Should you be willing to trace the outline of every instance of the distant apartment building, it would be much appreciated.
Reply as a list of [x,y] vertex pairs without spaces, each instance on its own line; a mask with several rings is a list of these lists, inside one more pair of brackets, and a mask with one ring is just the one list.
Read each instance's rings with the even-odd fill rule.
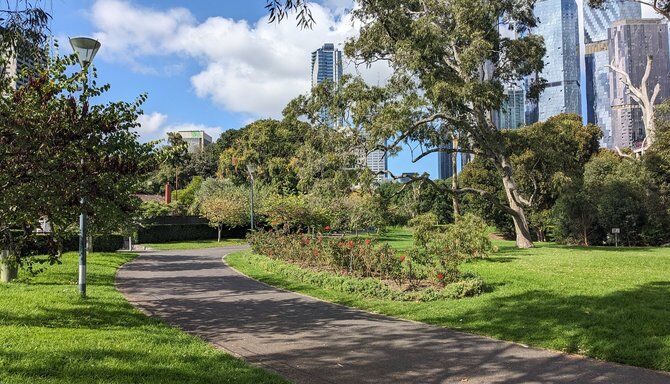
[[641,19],[641,5],[635,2],[622,0],[606,2],[601,8],[593,8],[584,3],[585,66],[586,84],[586,100],[587,122],[597,125],[603,130],[603,136],[600,146],[613,148],[612,119],[612,109],[610,97],[610,71],[608,67],[610,63],[608,44],[608,31],[614,22],[623,19]]
[[[388,157],[386,151],[379,149],[368,151],[365,147],[361,146],[353,151],[357,159],[357,165],[360,169],[367,168],[374,174],[377,181],[380,182],[386,181],[388,178],[387,172],[388,168]],[[385,140],[378,143],[383,146],[387,145]]]
[[538,103],[538,121],[544,121],[553,116],[563,113],[581,113],[580,71],[580,44],[578,22],[578,7],[575,0],[538,0],[534,9],[535,15],[538,19],[538,25],[531,33],[544,37],[546,52],[544,59],[544,68],[540,76],[547,81],[546,87],[540,96]]
[[[23,49],[19,48],[16,52],[9,52],[5,57],[3,64],[6,76],[11,79],[11,86],[15,89],[25,85],[29,82],[30,78],[24,71],[28,69],[34,69],[37,67],[46,65],[46,51],[38,52],[35,50],[24,48]],[[44,53],[44,57],[40,55]]]
[[329,80],[336,84],[340,81],[343,75],[342,52],[341,50],[335,48],[334,43],[327,43],[312,53],[311,62],[311,71],[312,87],[313,87],[327,80]]
[[[653,56],[653,64],[651,74],[648,81],[648,87],[650,91],[659,83],[661,92],[655,102],[659,103],[670,97],[670,54],[668,36],[668,27],[662,20],[654,19],[627,19],[614,22],[608,32],[608,52],[610,61],[627,73],[635,86],[639,86],[645,73],[648,55]],[[609,92],[612,109],[612,142],[614,146],[622,148],[635,148],[641,145],[644,138],[644,129],[641,110],[631,97],[619,74],[609,71]]]
[[206,146],[212,143],[212,138],[208,134],[201,130],[187,130],[183,131],[178,131],[182,138],[188,145],[188,153],[195,153],[203,151]]

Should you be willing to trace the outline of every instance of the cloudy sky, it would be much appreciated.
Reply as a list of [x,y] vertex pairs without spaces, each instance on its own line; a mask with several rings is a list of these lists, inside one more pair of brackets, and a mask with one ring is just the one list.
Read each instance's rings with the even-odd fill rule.
[[[310,90],[310,52],[327,42],[340,43],[357,32],[348,14],[353,0],[324,0],[312,5],[316,24],[312,30],[299,30],[293,20],[279,24],[268,24],[264,8],[265,0],[182,1],[170,0],[53,0],[53,19],[52,30],[64,53],[70,53],[67,36],[92,35],[101,41],[102,47],[95,62],[101,81],[111,83],[112,89],[108,97],[128,100],[145,91],[149,95],[140,131],[144,140],[163,138],[166,131],[182,129],[203,129],[216,139],[223,130],[238,128],[258,118],[278,117],[283,107],[291,98]],[[392,172],[425,171],[437,175],[436,157],[427,157],[417,164],[410,164],[407,152],[389,160]],[[358,69],[347,63],[345,72],[359,72],[370,82],[381,82],[388,74],[388,68]]]

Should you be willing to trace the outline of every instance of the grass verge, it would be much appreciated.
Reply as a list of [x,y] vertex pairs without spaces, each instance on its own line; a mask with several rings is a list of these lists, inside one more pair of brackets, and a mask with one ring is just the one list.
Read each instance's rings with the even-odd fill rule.
[[670,371],[670,248],[583,248],[542,245],[530,250],[517,250],[511,242],[496,241],[500,251],[489,259],[466,264],[462,270],[480,275],[493,290],[478,297],[427,302],[407,302],[368,298],[357,294],[328,289],[264,269],[263,264],[255,263],[246,250],[225,257],[228,263],[245,274],[272,285],[299,292],[333,302],[376,312],[540,347],[585,355],[605,360],[666,371]]
[[78,297],[76,282],[77,254],[69,253],[64,256],[62,265],[50,267],[37,277],[23,279],[15,283],[0,285],[0,383],[23,384],[45,383],[54,384],[106,383],[111,384],[144,383],[148,384],[189,383],[286,383],[282,379],[215,349],[199,339],[147,316],[134,309],[114,287],[114,276],[118,267],[134,258],[133,254],[113,253],[94,253],[89,256],[89,298],[83,301]]
[[242,245],[246,243],[246,239],[222,239],[220,243],[215,240],[202,240],[178,242],[162,243],[156,243],[140,244],[156,250],[175,250],[196,249],[213,248],[238,245]]

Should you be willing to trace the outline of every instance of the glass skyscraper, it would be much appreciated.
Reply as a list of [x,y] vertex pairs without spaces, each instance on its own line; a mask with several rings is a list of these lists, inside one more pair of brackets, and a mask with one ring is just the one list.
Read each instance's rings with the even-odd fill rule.
[[[450,152],[444,151],[446,152],[438,152],[438,178],[444,180],[451,178],[455,172],[452,159],[453,154]],[[449,143],[442,148],[450,150],[453,148],[453,143]]]
[[334,44],[330,43],[327,43],[312,53],[311,63],[312,87],[316,86],[324,81],[329,80],[336,84],[338,83],[342,77],[343,73],[342,54],[341,50],[336,49]]
[[553,116],[563,113],[581,113],[580,72],[580,52],[578,20],[578,7],[575,0],[538,0],[535,6],[535,15],[538,19],[538,26],[531,32],[544,37],[546,52],[544,59],[544,68],[540,76],[547,81],[546,87],[540,96],[538,104],[538,121],[544,121]]
[[584,9],[586,87],[587,121],[600,127],[604,133],[601,142],[601,146],[613,148],[612,117],[612,111],[610,98],[609,69],[610,60],[608,50],[608,31],[613,22],[623,19],[641,19],[641,5],[631,1],[618,0],[605,3],[602,8],[593,8],[585,4]]
[[516,129],[526,124],[525,107],[525,90],[521,86],[511,85],[506,87],[504,91],[505,97],[500,110],[497,115],[498,119],[497,125],[499,129]]

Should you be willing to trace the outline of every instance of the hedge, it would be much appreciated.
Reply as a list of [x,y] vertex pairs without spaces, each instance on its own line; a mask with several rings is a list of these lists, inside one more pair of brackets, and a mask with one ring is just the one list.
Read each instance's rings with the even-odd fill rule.
[[[124,245],[124,236],[112,234],[110,235],[99,235],[93,237],[93,252],[113,252],[122,249]],[[49,243],[52,236],[40,234],[34,237],[34,242],[24,245],[23,253],[36,255],[49,253],[50,251]],[[78,235],[74,234],[64,238],[62,242],[63,252],[67,252],[78,251],[79,247],[79,239]]]
[[[169,225],[160,224],[138,228],[136,241],[138,244],[149,243],[164,243],[182,241],[205,240],[212,240],[217,239],[217,229],[205,224],[177,224]],[[247,230],[246,228],[224,228],[222,231],[222,238],[244,238]]]

